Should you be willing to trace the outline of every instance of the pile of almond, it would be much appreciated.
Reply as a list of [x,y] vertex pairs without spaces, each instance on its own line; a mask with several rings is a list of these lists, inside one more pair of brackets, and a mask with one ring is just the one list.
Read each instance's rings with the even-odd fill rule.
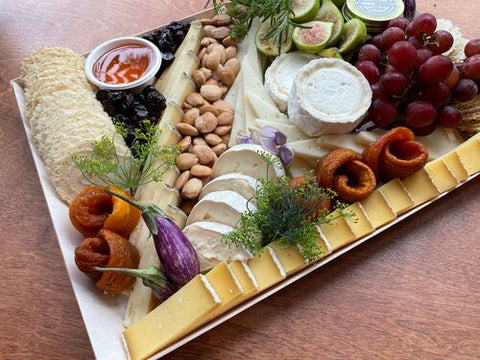
[[236,59],[237,49],[229,34],[230,30],[231,18],[225,14],[219,14],[210,19],[201,19],[204,34],[199,55],[201,67],[193,72],[192,79],[196,86],[196,91],[187,96],[183,105],[184,114],[180,123],[175,126],[183,137],[179,143],[182,153],[176,158],[176,165],[181,172],[174,186],[180,191],[182,199],[181,209],[188,214],[198,198],[204,185],[209,181],[213,172],[212,168],[218,156],[226,150],[229,141],[234,115],[232,107],[222,99],[234,81],[240,69],[240,62]]

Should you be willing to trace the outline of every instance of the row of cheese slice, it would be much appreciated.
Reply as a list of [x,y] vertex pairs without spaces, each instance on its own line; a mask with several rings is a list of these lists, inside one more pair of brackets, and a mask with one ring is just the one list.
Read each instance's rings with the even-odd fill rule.
[[[278,242],[273,242],[264,249],[260,255],[246,262],[234,261],[230,263],[222,262],[204,275],[198,275],[170,298],[134,325],[124,331],[124,337],[131,360],[145,359],[173,343],[190,332],[258,293],[265,290],[281,281],[287,276],[300,270],[307,266],[296,249],[282,247]],[[352,204],[350,208],[355,212],[357,220],[353,222],[339,217],[330,224],[319,225],[318,230],[318,244],[325,256],[371,233],[407,211],[435,198],[442,193],[451,190],[470,177],[480,171],[480,135],[470,139],[453,151],[426,165],[424,169],[403,180],[395,179],[376,189],[372,195],[363,201]]]

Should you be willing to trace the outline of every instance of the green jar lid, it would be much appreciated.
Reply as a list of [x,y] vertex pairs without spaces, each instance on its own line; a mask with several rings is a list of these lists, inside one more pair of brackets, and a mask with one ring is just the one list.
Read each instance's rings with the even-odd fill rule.
[[404,11],[404,4],[402,0],[347,0],[346,5],[346,12],[348,12],[351,17],[355,17],[365,22],[366,24],[383,23],[387,22],[402,15]]

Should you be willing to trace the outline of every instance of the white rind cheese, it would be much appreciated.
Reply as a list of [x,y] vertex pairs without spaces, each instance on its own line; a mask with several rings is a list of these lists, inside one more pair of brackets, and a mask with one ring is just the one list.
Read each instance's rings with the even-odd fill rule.
[[320,58],[318,56],[298,51],[282,54],[274,60],[270,66],[266,71],[265,76],[265,87],[273,100],[279,109],[284,112],[287,110],[288,100],[295,76],[301,68],[312,60]]
[[291,123],[284,123],[273,121],[262,119],[255,119],[254,125],[260,129],[266,126],[274,127],[282,132],[286,135],[288,141],[292,142],[302,140],[308,139],[311,137],[307,135],[296,126]]
[[268,180],[272,181],[280,176],[284,176],[285,172],[277,156],[271,155],[273,157],[277,159],[274,166],[269,166],[261,154],[265,153],[269,154],[262,146],[254,144],[240,144],[232,147],[223,153],[216,161],[213,168],[213,178],[230,173],[239,173],[250,176],[256,179],[266,179],[268,173]]
[[200,199],[204,198],[207,194],[218,191],[223,191],[228,190],[233,191],[240,195],[246,199],[250,199],[255,195],[258,183],[253,177],[237,173],[230,173],[228,174],[222,175],[208,182],[203,188],[199,198]]
[[250,259],[252,256],[242,247],[237,247],[226,245],[222,239],[223,235],[227,234],[234,230],[231,226],[209,221],[205,221],[203,222],[198,222],[187,226],[183,231],[185,235],[195,248],[200,262],[200,271],[203,272],[209,270],[222,261],[229,261],[237,260],[244,261]]
[[257,210],[253,204],[249,204],[247,209],[247,199],[233,191],[227,190],[225,191],[218,191],[212,192],[204,196],[193,208],[187,219],[186,226],[196,222],[207,221],[211,221],[221,223],[226,225],[233,226],[240,220],[242,214],[248,210]]
[[299,70],[294,81],[288,103],[288,113],[290,120],[309,136],[318,136],[328,134],[343,134],[352,131],[366,116],[371,103],[372,93],[368,81],[356,68],[343,60],[337,59],[322,58],[310,62]]

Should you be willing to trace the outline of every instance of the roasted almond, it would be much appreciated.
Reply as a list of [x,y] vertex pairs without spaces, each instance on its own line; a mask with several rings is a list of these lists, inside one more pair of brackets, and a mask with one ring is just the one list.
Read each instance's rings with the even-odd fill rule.
[[209,53],[209,54],[216,50],[225,52],[225,48],[222,44],[216,43],[210,43],[207,47],[207,53]]
[[187,151],[187,149],[191,146],[192,142],[192,140],[191,136],[187,136],[180,140],[178,144],[183,152]]
[[[222,95],[222,91],[218,85],[208,84],[204,84],[200,89],[200,93],[202,97],[206,100],[211,101],[215,101],[220,99]],[[203,105],[202,103],[200,106]]]
[[221,62],[222,54],[218,51],[212,51],[214,52],[205,55],[202,61],[202,65],[206,67],[211,70],[215,70]]
[[208,112],[206,112],[198,117],[195,121],[195,128],[201,133],[209,133],[213,131],[217,126],[218,122],[216,118],[212,113]]
[[221,110],[215,106],[211,104],[208,103],[199,108],[200,114],[203,114],[207,112],[210,112],[216,116],[218,116],[221,112]]
[[218,81],[214,78],[213,77],[211,78],[207,81],[206,82],[205,84],[210,85],[214,85],[219,86],[219,85]]
[[186,123],[178,123],[176,126],[177,129],[182,135],[187,136],[193,136],[198,135],[198,131],[196,127],[193,126]]
[[233,114],[233,109],[230,104],[229,105],[226,101],[219,99],[212,104],[223,112],[229,112]]
[[215,154],[211,148],[207,145],[206,144],[204,145],[194,145],[191,150],[192,153],[197,157],[200,164],[208,164],[212,163],[215,159],[216,158]]
[[[184,113],[182,117],[182,122],[194,126],[195,120],[200,114],[200,110],[197,108],[191,108]],[[212,105],[208,104],[211,106],[214,106]]]
[[191,212],[197,201],[188,199],[183,199],[179,207],[186,215],[189,215]]
[[222,40],[230,34],[230,30],[228,27],[224,26],[220,26],[211,30],[211,37],[212,37],[218,40]]
[[228,134],[221,136],[223,143],[227,145],[229,144],[231,136],[230,131]]
[[228,146],[224,143],[220,143],[212,147],[212,151],[218,156],[222,154],[222,153],[226,151],[227,147]]
[[214,27],[212,26],[216,24],[216,21],[212,18],[203,18],[205,19],[201,19],[200,21],[203,26],[207,26],[208,25]]
[[192,79],[198,89],[199,88],[207,81],[205,76],[203,72],[199,70],[195,70],[192,74]]
[[225,66],[219,73],[219,78],[223,83],[229,87],[232,85],[235,80],[236,76],[233,69],[230,67]]
[[236,76],[237,76],[240,70],[241,65],[239,60],[235,58],[231,58],[226,61],[224,65],[225,67],[229,67],[232,68]]
[[216,27],[209,24],[205,25],[203,27],[204,36],[207,37],[211,37],[216,39],[217,38],[213,36],[213,31],[217,29]]
[[230,35],[226,37],[222,40],[222,43],[226,48],[230,46],[234,46],[235,44],[235,42]]
[[174,184],[174,187],[179,191],[182,189],[185,184],[190,178],[190,171],[187,170],[187,171],[182,172],[178,177]]
[[199,160],[195,154],[189,153],[182,153],[177,156],[176,161],[176,165],[181,171],[188,170],[193,166],[197,164]]
[[229,134],[231,130],[232,126],[228,125],[223,125],[225,126],[219,126],[215,128],[214,133],[220,136],[223,136]]
[[205,100],[203,96],[201,94],[194,92],[187,95],[185,102],[193,107],[199,107],[205,104]]
[[203,185],[202,181],[200,179],[196,178],[191,178],[186,182],[181,191],[181,196],[186,199],[194,199],[198,198],[198,197],[201,192]]
[[207,53],[207,49],[205,48],[203,48],[199,51],[198,58],[202,63],[203,59]]
[[206,80],[208,80],[212,75],[212,71],[210,69],[203,67],[198,70],[201,71],[204,75]]
[[232,113],[228,112],[222,112],[221,114],[217,116],[217,119],[218,125],[222,126],[225,125],[232,125],[234,117]]
[[203,165],[197,165],[199,164],[195,165],[191,168],[191,172],[192,176],[195,176],[201,178],[207,177],[212,175],[213,173],[213,169],[207,166]]
[[213,20],[215,25],[218,26],[225,26],[230,24],[231,22],[231,17],[227,14],[217,14],[211,19]]
[[207,145],[207,143],[204,139],[204,138],[198,136],[193,138],[192,143],[194,145]]
[[212,146],[218,145],[218,144],[222,143],[222,139],[218,135],[211,133],[204,135],[204,138],[206,142],[206,143]]
[[230,46],[225,49],[226,60],[228,60],[236,57],[237,53],[237,50],[235,46]]

